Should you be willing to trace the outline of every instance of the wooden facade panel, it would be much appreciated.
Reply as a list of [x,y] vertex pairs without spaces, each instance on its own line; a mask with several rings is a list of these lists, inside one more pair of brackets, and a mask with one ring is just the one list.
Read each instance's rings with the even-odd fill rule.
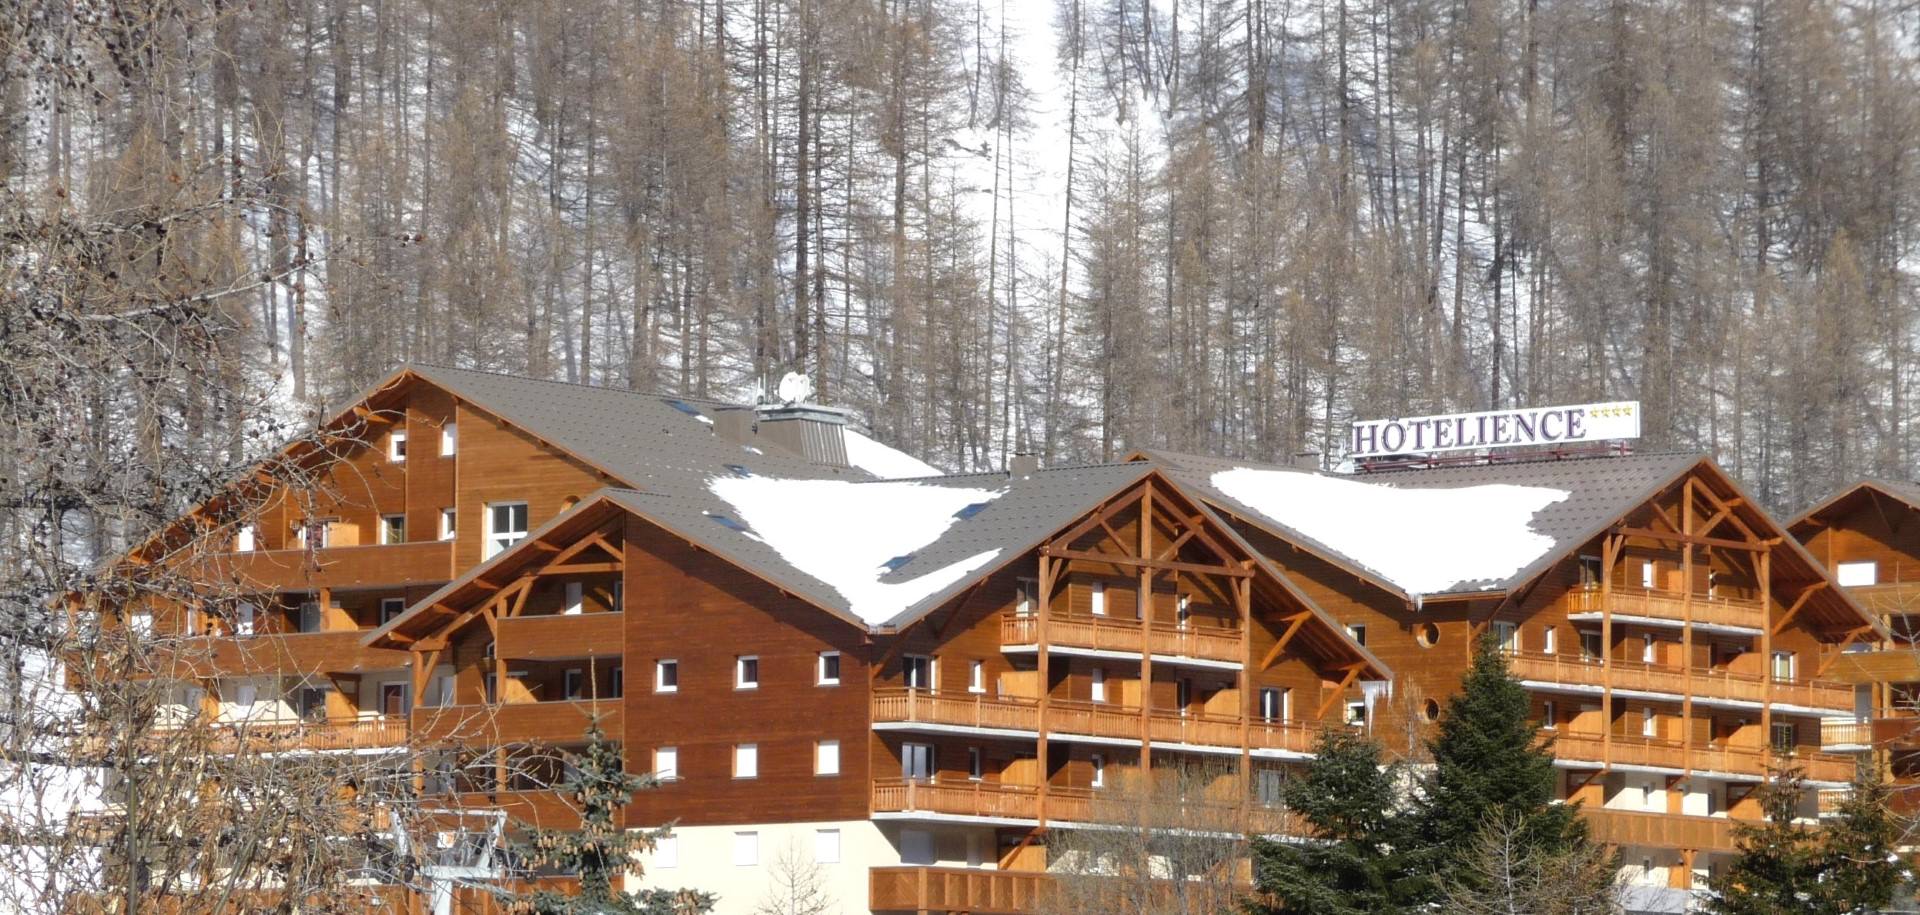
[[457,412],[459,455],[454,504],[457,514],[454,566],[464,570],[482,562],[487,504],[498,502],[525,502],[528,507],[528,529],[535,530],[558,515],[565,507],[609,483],[595,469],[468,404],[461,403]]
[[624,613],[585,612],[578,614],[509,617],[499,620],[496,654],[503,658],[527,660],[618,657],[624,654]]

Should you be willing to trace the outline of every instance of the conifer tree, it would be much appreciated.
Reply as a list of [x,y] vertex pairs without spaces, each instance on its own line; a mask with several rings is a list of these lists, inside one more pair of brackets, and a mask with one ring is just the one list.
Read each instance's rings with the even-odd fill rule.
[[1739,853],[1731,865],[1711,882],[1704,901],[1706,910],[1721,915],[1771,915],[1775,913],[1838,915],[1878,911],[1888,903],[1907,876],[1907,866],[1895,849],[1904,828],[1888,806],[1889,789],[1877,772],[1869,770],[1856,781],[1834,818],[1815,826],[1795,824],[1807,786],[1799,770],[1780,771],[1756,792],[1765,817],[1760,824],[1735,826]]
[[1556,777],[1550,743],[1541,740],[1531,718],[1528,692],[1510,673],[1504,655],[1490,637],[1481,642],[1460,691],[1447,703],[1429,747],[1435,765],[1419,807],[1419,833],[1426,864],[1436,872],[1466,865],[1476,836],[1490,823],[1503,820],[1514,825],[1518,840],[1538,854],[1561,854],[1576,850],[1588,841],[1587,829],[1574,804],[1555,804]]
[[627,872],[638,870],[633,857],[651,850],[667,830],[627,830],[618,825],[615,818],[636,792],[654,787],[654,780],[625,773],[618,746],[608,741],[596,720],[586,733],[587,745],[582,754],[568,754],[570,772],[564,789],[581,816],[579,830],[535,829],[516,845],[517,857],[526,864],[578,874],[580,891],[571,896],[548,889],[513,895],[505,901],[507,910],[535,915],[692,915],[710,910],[716,900],[712,894],[697,891],[652,889],[632,894],[617,888]]
[[1257,886],[1268,903],[1252,905],[1252,911],[1276,915],[1386,915],[1409,911],[1423,893],[1406,852],[1411,835],[1397,799],[1398,766],[1383,766],[1381,748],[1373,739],[1345,731],[1325,731],[1303,777],[1287,785],[1285,802],[1306,821],[1316,841],[1296,844],[1257,839],[1254,848]]

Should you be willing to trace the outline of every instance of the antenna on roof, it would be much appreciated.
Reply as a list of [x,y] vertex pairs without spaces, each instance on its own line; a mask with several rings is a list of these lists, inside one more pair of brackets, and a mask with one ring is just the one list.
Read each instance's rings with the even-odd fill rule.
[[776,390],[776,395],[783,404],[792,405],[809,401],[814,392],[814,387],[809,377],[802,372],[788,372],[781,379]]

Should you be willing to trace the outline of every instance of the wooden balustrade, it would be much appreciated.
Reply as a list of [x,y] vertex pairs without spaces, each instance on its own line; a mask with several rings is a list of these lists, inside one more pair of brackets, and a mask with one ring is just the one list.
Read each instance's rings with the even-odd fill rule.
[[979,693],[947,693],[907,688],[875,689],[872,698],[872,718],[875,723],[922,723],[1026,731],[1036,731],[1040,719],[1036,700]]
[[197,579],[212,582],[232,583],[244,590],[275,591],[325,587],[346,588],[394,587],[448,580],[453,577],[453,542],[432,540],[382,545],[343,546],[312,550],[290,549],[210,554],[195,561],[190,570]]
[[[1757,630],[1767,625],[1767,615],[1760,601],[1740,598],[1712,597],[1701,594],[1691,595],[1691,607],[1687,606],[1687,596],[1674,592],[1617,587],[1611,589],[1607,609],[1613,614],[1682,622],[1690,620],[1695,623]],[[1570,614],[1603,613],[1602,594],[1598,587],[1570,590],[1567,595],[1567,609]]]
[[1053,887],[1053,878],[1045,872],[996,870],[967,868],[899,866],[869,868],[869,910],[876,911],[967,912],[976,915],[1033,915],[1047,910]]
[[[1133,740],[1138,740],[1143,732],[1139,708],[1118,705],[1069,700],[1057,700],[1049,703],[1047,721],[1049,731],[1065,734]],[[1239,745],[1236,737],[1234,745]]]
[[[1047,632],[1049,645],[1084,649],[1140,654],[1149,640],[1146,627],[1137,619],[1078,616],[1070,617],[1054,616],[1047,621]],[[1242,662],[1240,636],[1236,630],[1211,627],[1156,625],[1151,634],[1152,654],[1227,662]],[[1001,641],[1003,646],[1035,645],[1038,640],[1038,618],[1032,615],[1008,614],[1002,618]]]
[[[1773,679],[1770,701],[1765,676],[1711,668],[1694,668],[1690,685],[1685,668],[1616,659],[1611,664],[1612,686],[1617,689],[1680,695],[1689,693],[1698,698],[1713,698],[1760,703],[1764,701],[1810,708],[1847,709],[1853,706],[1853,686],[1838,681]],[[1509,655],[1509,667],[1519,679],[1569,684],[1601,685],[1606,677],[1600,659],[1582,655],[1521,652]]]
[[1179,743],[1199,745],[1239,747],[1244,733],[1240,718],[1229,716],[1212,716],[1200,714],[1181,715],[1157,712],[1149,716],[1150,739],[1157,743]]
[[983,781],[947,782],[913,779],[879,779],[873,785],[872,808],[875,812],[904,813],[913,812],[1032,820],[1038,817],[1038,790],[1037,786]]
[[[1255,804],[1235,805],[1228,801],[1203,799],[1171,809],[1156,801],[1144,807],[1130,796],[1093,789],[1049,786],[1043,804],[1049,822],[1141,825],[1143,821],[1166,819],[1166,823],[1146,822],[1154,828],[1218,829],[1229,832],[1259,832],[1263,834],[1301,834],[1302,826],[1292,812]],[[1043,803],[1037,786],[981,781],[947,782],[912,779],[879,779],[873,783],[872,808],[875,813],[922,813],[1037,821]]]
[[1873,724],[1871,720],[1860,720],[1850,717],[1832,717],[1821,720],[1821,743],[1822,747],[1847,746],[1870,746],[1874,743]]
[[258,719],[195,724],[181,727],[156,729],[156,739],[165,741],[168,734],[190,727],[208,729],[211,734],[211,746],[215,752],[269,752],[291,750],[349,750],[397,747],[406,744],[408,737],[406,718],[398,716],[368,716],[351,718],[345,717],[321,720],[283,719]]
[[617,697],[595,700],[560,700],[556,701],[416,707],[411,713],[414,735],[421,740],[447,742],[473,746],[491,746],[516,743],[536,743],[552,745],[582,742],[590,722],[597,720],[605,733],[616,736],[623,732],[624,703]]
[[1599,841],[1615,845],[1629,845],[1719,851],[1729,851],[1735,848],[1733,832],[1734,821],[1728,818],[1692,816],[1586,807],[1582,810],[1590,825],[1593,837]]
[[1852,755],[1803,750],[1785,754],[1770,752],[1766,747],[1717,744],[1687,744],[1681,741],[1616,734],[1607,748],[1601,733],[1564,731],[1553,732],[1554,755],[1564,760],[1605,764],[1630,765],[1761,776],[1767,774],[1770,766],[1799,766],[1807,778],[1818,781],[1851,781],[1856,761]]

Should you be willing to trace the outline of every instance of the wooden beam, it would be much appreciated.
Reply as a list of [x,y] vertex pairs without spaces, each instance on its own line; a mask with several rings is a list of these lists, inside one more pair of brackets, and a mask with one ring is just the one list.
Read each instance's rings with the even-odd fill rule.
[[1269,669],[1284,651],[1290,641],[1303,626],[1311,615],[1311,611],[1303,611],[1287,618],[1291,623],[1274,645],[1264,656],[1259,666],[1262,671]]
[[1824,676],[1838,659],[1843,656],[1847,648],[1858,640],[1860,636],[1874,631],[1872,626],[1862,626],[1848,632],[1845,638],[1818,666],[1816,673],[1816,677]]
[[1041,553],[1055,558],[1079,560],[1148,569],[1152,571],[1184,571],[1199,574],[1214,574],[1235,577],[1251,577],[1252,571],[1240,567],[1207,565],[1199,563],[1145,559],[1129,556],[1116,556],[1061,548],[1043,547]]
[[1140,494],[1144,491],[1142,487],[1136,487],[1074,526],[1065,533],[1048,541],[1047,545],[1060,544],[1070,544],[1080,537],[1132,505],[1139,500]]
[[1332,690],[1320,706],[1315,717],[1322,720],[1334,704],[1344,697],[1345,690],[1350,688],[1366,665],[1362,662],[1346,666],[1347,673],[1339,685]]
[[1671,543],[1679,543],[1758,552],[1767,549],[1781,541],[1778,537],[1754,541],[1744,541],[1722,538],[1657,531],[1649,528],[1629,527],[1621,527],[1616,532],[1629,537],[1639,537]]
[[1803,589],[1782,617],[1771,629],[1771,633],[1776,635],[1782,632],[1793,619],[1815,592],[1827,587],[1829,581],[1822,579]]
[[547,566],[531,574],[541,576],[575,574],[591,574],[622,571],[623,566],[622,562],[604,562],[600,563],[566,563]]

